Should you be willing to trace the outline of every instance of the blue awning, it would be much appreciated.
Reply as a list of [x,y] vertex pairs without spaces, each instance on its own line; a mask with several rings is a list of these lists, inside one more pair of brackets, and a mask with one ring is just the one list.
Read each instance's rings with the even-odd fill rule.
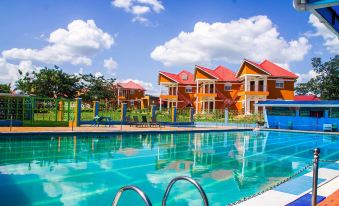
[[297,10],[308,11],[312,12],[321,22],[325,24],[325,26],[329,28],[333,33],[339,37],[339,0],[293,0],[294,6]]

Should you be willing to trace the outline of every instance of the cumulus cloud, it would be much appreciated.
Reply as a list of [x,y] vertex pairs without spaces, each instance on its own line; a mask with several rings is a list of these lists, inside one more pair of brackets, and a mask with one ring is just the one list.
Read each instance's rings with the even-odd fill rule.
[[309,17],[309,22],[316,30],[316,32],[308,34],[308,35],[313,36],[320,36],[322,37],[324,41],[323,45],[325,46],[326,50],[333,54],[339,54],[339,41],[338,37],[334,34],[322,23],[319,20],[315,15],[311,14]]
[[17,81],[19,77],[19,73],[18,70],[20,69],[24,74],[28,72],[30,73],[35,70],[36,70],[40,69],[34,66],[33,66],[31,61],[21,61],[18,65],[7,62],[7,60],[3,58],[0,57],[0,82],[8,84],[8,83],[12,84],[13,87],[16,80]]
[[286,65],[290,62],[303,60],[305,56],[311,47],[308,41],[304,36],[294,40],[288,41],[281,37],[276,27],[267,16],[255,16],[246,19],[242,18],[238,20],[232,21],[226,23],[218,22],[211,24],[204,22],[197,22],[192,32],[182,32],[176,37],[155,48],[151,54],[151,58],[162,63],[166,66],[184,66],[196,64],[209,64],[214,61],[221,61],[229,63],[239,63],[244,57],[259,62],[265,59],[269,59],[274,62],[278,63],[282,65]]
[[151,82],[147,82],[140,80],[136,79],[132,79],[131,78],[127,79],[117,80],[117,82],[121,82],[125,83],[131,81],[132,81],[140,85],[145,88],[147,94],[158,96],[159,94],[159,90],[157,86],[154,86]]
[[70,63],[74,65],[92,65],[92,57],[100,51],[104,49],[109,49],[114,43],[114,38],[96,26],[94,20],[89,20],[85,21],[81,20],[73,20],[67,27],[67,29],[60,28],[52,32],[47,40],[48,44],[44,47],[39,49],[23,48],[13,48],[2,52],[3,58],[12,59],[36,61],[49,64],[55,64]]
[[148,13],[154,12],[155,13],[159,13],[165,9],[162,3],[158,0],[113,0],[111,4],[115,7],[118,8],[124,9],[125,11],[134,15],[132,21],[145,22],[149,21],[148,20],[144,15]]
[[104,62],[104,66],[108,71],[108,73],[113,74],[113,71],[118,67],[118,63],[114,60],[113,59],[111,56],[109,59],[105,59]]

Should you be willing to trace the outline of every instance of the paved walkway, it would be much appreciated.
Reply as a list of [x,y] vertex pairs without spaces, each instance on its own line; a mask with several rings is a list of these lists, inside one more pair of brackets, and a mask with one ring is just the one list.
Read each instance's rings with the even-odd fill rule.
[[[241,206],[266,205],[283,206],[288,205],[294,201],[306,195],[307,196],[305,201],[310,203],[312,183],[313,172],[308,173],[303,175],[292,179],[282,184],[277,187],[262,194],[239,204]],[[339,162],[336,162],[323,167],[319,168],[318,184],[318,198],[322,197],[323,198],[329,197],[333,193],[338,190],[339,180]],[[335,205],[338,204],[339,197],[337,196]],[[290,204],[293,205],[303,205],[305,204]],[[306,204],[307,205],[311,204]]]
[[74,127],[73,129],[70,127],[11,127],[13,128],[7,127],[0,127],[0,133],[33,133],[56,132],[70,133],[75,132],[82,132],[86,133],[91,132],[119,132],[124,131],[122,132],[154,131],[194,131],[223,130],[246,129],[246,128],[231,126],[225,126],[203,127],[169,127],[169,126],[158,128],[160,127],[131,127],[127,125],[115,125],[110,127],[106,126],[94,127],[88,126]]

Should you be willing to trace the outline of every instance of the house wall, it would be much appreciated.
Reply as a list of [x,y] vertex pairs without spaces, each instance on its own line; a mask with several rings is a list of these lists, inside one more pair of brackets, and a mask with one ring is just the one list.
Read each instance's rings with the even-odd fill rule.
[[289,100],[293,100],[294,98],[294,81],[289,80],[285,81],[284,82],[284,88],[276,88],[276,80],[267,80],[267,88],[269,92],[267,99],[276,99]]
[[196,79],[215,79],[215,78],[208,74],[204,72],[199,69],[196,69],[195,78]]
[[241,76],[247,74],[261,74],[266,75],[268,74],[263,71],[247,63],[246,63],[241,67],[243,68],[240,68],[239,76]]
[[161,74],[159,74],[159,83],[176,83],[174,81],[165,76]]

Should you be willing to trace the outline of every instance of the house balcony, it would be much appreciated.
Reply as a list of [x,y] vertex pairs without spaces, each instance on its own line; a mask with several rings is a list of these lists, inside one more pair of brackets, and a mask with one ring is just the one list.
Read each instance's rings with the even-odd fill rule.
[[244,88],[242,85],[237,95],[240,96],[249,95],[253,95],[268,96],[269,94],[269,93],[263,86],[259,85],[258,88],[254,88],[256,87],[252,85],[248,87],[247,90],[244,90]]
[[121,100],[126,100],[126,97],[124,96],[118,96],[118,99]]
[[217,97],[217,93],[197,93],[199,94],[195,94],[194,97],[198,97],[199,99],[204,98],[216,98]]
[[165,100],[178,100],[178,95],[171,95],[165,94],[167,95],[160,95],[160,99]]

